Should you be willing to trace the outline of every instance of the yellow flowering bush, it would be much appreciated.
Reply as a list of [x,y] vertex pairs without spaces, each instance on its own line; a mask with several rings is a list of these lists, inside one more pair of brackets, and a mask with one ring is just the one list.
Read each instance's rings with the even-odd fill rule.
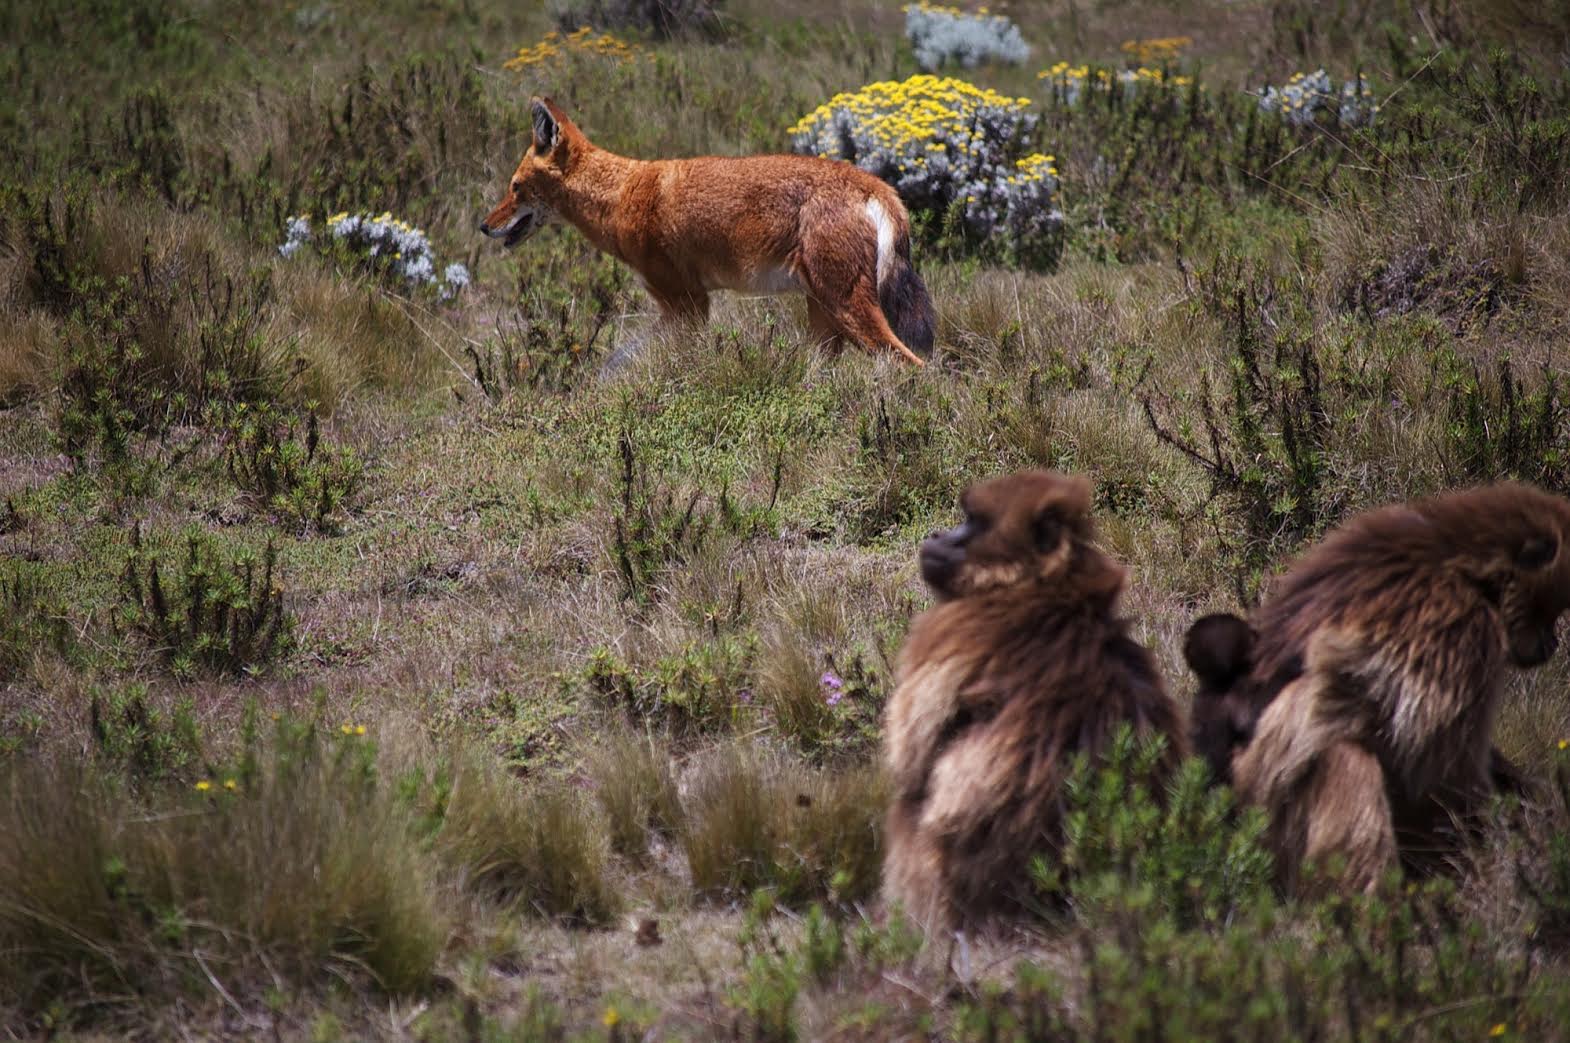
[[554,31],[548,33],[535,44],[520,47],[514,57],[504,62],[504,68],[515,71],[527,70],[573,57],[604,58],[619,64],[633,62],[643,55],[642,48],[626,42],[607,32],[597,32],[586,25],[567,35]]
[[1054,240],[1062,219],[1053,201],[1059,184],[1054,158],[1040,153],[1024,154],[1024,144],[1036,129],[1037,117],[1029,111],[1030,99],[1005,96],[958,79],[919,74],[904,81],[881,81],[835,96],[790,127],[793,151],[849,161],[893,184],[909,207],[945,214],[956,210],[968,234],[981,240],[1002,239],[1017,251],[1033,252]]
[[1172,62],[1178,59],[1193,42],[1192,38],[1187,36],[1169,37],[1125,41],[1120,48],[1136,65],[1143,66]]
[[1131,99],[1143,89],[1169,89],[1175,91],[1186,88],[1193,82],[1191,77],[1174,74],[1163,68],[1142,67],[1120,70],[1059,62],[1038,74],[1038,80],[1046,81],[1057,91],[1060,101],[1071,106],[1077,104],[1085,95],[1087,85],[1109,94],[1116,86],[1121,86],[1125,98]]

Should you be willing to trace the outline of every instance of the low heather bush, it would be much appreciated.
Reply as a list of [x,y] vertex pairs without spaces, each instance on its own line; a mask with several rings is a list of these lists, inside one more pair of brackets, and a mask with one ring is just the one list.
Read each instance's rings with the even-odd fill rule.
[[294,531],[336,532],[344,514],[354,510],[365,469],[352,450],[323,446],[316,412],[312,411],[303,421],[291,411],[265,404],[252,408],[242,403],[215,410],[213,420],[221,435],[225,467],[240,492],[260,508],[272,512]]
[[73,636],[59,592],[51,588],[40,569],[31,563],[18,560],[0,567],[0,685],[20,677],[35,657],[47,650],[61,655],[73,646]]
[[166,710],[151,702],[146,684],[133,684],[119,689],[93,688],[91,695],[89,724],[95,754],[101,763],[119,771],[132,785],[154,784],[188,777],[196,768],[201,757],[201,747],[194,715],[194,705],[187,697]]

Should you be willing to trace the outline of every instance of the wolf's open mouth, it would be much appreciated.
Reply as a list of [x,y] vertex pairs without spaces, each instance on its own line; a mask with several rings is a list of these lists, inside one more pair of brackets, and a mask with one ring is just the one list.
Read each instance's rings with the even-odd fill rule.
[[512,228],[505,233],[503,244],[505,248],[510,248],[515,246],[530,234],[534,225],[534,215],[530,212],[522,215],[518,218]]

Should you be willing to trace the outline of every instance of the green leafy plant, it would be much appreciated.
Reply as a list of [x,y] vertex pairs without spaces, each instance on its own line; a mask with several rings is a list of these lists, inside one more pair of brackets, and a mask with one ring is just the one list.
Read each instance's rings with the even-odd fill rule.
[[190,676],[202,670],[230,673],[256,672],[290,647],[294,618],[285,607],[274,545],[270,541],[260,557],[246,548],[229,557],[194,528],[185,535],[186,552],[177,569],[166,570],[143,543],[139,524],[132,531],[132,547],[123,571],[117,623],[124,629],[139,634],[167,663],[176,676]]
[[165,711],[150,703],[146,684],[135,684],[118,689],[94,688],[91,695],[89,724],[95,751],[106,763],[115,766],[134,784],[140,785],[187,779],[199,766],[201,747],[194,714],[194,704],[187,698]]
[[1562,492],[1570,488],[1570,407],[1565,400],[1558,374],[1546,367],[1533,384],[1520,379],[1509,357],[1501,357],[1488,377],[1475,362],[1469,366],[1454,359],[1448,385],[1449,433],[1461,473],[1468,481],[1481,482],[1510,477]]
[[711,639],[689,642],[678,652],[661,657],[650,667],[640,669],[628,665],[606,647],[595,650],[582,676],[586,686],[606,705],[623,711],[638,725],[652,725],[671,735],[684,738],[726,729],[744,709],[740,694],[746,691],[746,671],[751,655],[751,643],[743,637],[721,635]]
[[37,654],[46,650],[65,656],[74,648],[75,641],[64,607],[50,592],[50,586],[41,570],[29,563],[19,561],[0,566],[0,683],[19,677]]
[[1140,741],[1123,726],[1098,764],[1081,757],[1070,777],[1065,794],[1064,844],[1059,860],[1036,859],[1031,872],[1047,901],[1093,918],[1102,902],[1131,901],[1131,892],[1183,928],[1228,923],[1243,910],[1271,897],[1275,863],[1264,845],[1266,818],[1258,809],[1237,809],[1228,788],[1213,786],[1204,761],[1188,759],[1173,780],[1159,780],[1154,773],[1166,741],[1162,736]]
[[1287,545],[1312,533],[1326,518],[1319,494],[1326,480],[1325,453],[1334,414],[1317,346],[1309,335],[1287,335],[1271,311],[1282,307],[1299,309],[1306,320],[1307,300],[1284,289],[1265,273],[1244,273],[1242,263],[1219,262],[1201,278],[1201,299],[1208,312],[1222,316],[1231,335],[1223,388],[1215,390],[1210,373],[1203,373],[1194,405],[1199,417],[1181,414],[1174,396],[1148,389],[1140,397],[1148,424],[1155,436],[1197,465],[1210,478],[1212,495],[1224,495],[1235,503],[1249,541],[1244,560],[1257,567]]
[[314,410],[306,415],[302,437],[300,418],[292,413],[267,404],[252,406],[242,402],[218,410],[216,415],[222,439],[225,465],[234,484],[257,505],[277,513],[294,529],[337,532],[344,514],[354,509],[365,472],[353,450],[323,446],[318,418]]

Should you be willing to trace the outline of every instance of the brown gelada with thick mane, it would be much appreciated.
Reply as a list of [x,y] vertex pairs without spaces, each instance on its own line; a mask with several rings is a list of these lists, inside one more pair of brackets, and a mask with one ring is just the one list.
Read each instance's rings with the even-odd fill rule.
[[976,484],[962,496],[963,523],[925,539],[920,550],[921,571],[939,603],[916,619],[901,655],[898,686],[887,709],[884,752],[895,790],[888,816],[883,896],[932,932],[979,925],[1023,912],[1030,858],[1062,847],[1062,789],[1075,753],[1099,754],[1120,724],[1168,737],[1162,772],[1175,770],[1188,745],[1177,706],[1169,699],[1149,651],[1129,637],[1127,622],[1116,613],[1125,570],[1093,545],[1090,484],[1082,478],[1033,470]]
[[1243,800],[1265,807],[1284,883],[1300,889],[1305,861],[1334,869],[1345,889],[1369,889],[1397,862],[1422,873],[1439,867],[1455,849],[1463,826],[1495,791],[1521,789],[1520,775],[1491,744],[1507,667],[1531,668],[1546,662],[1557,647],[1556,624],[1570,602],[1570,501],[1529,486],[1505,482],[1379,509],[1351,519],[1302,557],[1276,584],[1249,624],[1230,616],[1206,616],[1191,629],[1184,653],[1202,682],[1193,709],[1195,743],[1223,779],[1230,777]]

